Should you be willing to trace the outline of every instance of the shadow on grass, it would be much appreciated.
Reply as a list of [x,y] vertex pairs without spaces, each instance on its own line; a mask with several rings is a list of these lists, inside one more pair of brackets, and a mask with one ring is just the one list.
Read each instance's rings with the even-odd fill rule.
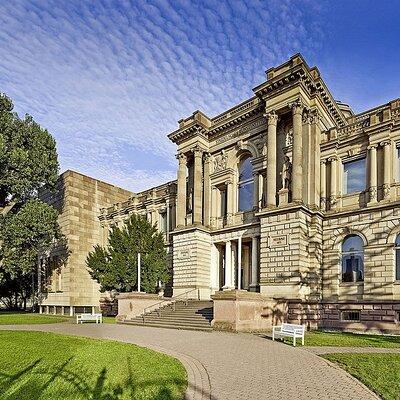
[[[36,400],[40,398],[46,398],[44,392],[57,380],[59,384],[58,398],[98,400],[119,400],[123,398],[133,399],[137,396],[144,399],[142,391],[148,391],[149,399],[160,400],[178,400],[177,394],[186,386],[186,381],[179,379],[165,379],[161,378],[139,382],[135,382],[130,359],[127,359],[127,377],[122,384],[108,383],[108,369],[104,366],[97,377],[94,385],[87,382],[93,382],[93,375],[81,369],[75,367],[77,371],[73,370],[72,362],[73,356],[60,365],[55,367],[42,366],[42,359],[38,359],[26,367],[13,374],[0,373],[0,400]],[[202,388],[195,388],[196,391],[202,391]],[[173,393],[171,386],[176,388]]]

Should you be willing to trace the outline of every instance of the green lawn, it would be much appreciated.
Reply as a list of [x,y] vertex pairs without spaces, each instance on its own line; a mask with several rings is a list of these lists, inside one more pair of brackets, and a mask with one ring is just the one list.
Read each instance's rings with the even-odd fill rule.
[[323,357],[337,364],[361,381],[385,400],[396,400],[400,399],[400,354],[370,354],[363,353],[359,354],[328,354]]
[[[34,313],[12,312],[0,312],[0,325],[27,324],[42,324],[57,323],[71,321],[76,321],[75,317],[56,315],[50,315]],[[116,322],[115,317],[103,317],[103,323],[115,324]]]
[[[339,333],[312,331],[310,332],[306,332],[305,337],[305,346],[328,346],[351,347],[371,347],[394,348],[400,347],[400,336],[378,335],[372,335],[348,333],[343,332]],[[288,338],[285,338],[285,342],[292,343],[292,339]],[[296,345],[301,345],[301,340],[296,340]]]
[[38,332],[16,331],[0,331],[0,400],[52,400],[56,399],[71,400],[107,400],[140,399],[165,400],[182,399],[187,385],[186,371],[180,362],[171,357],[129,344],[105,340],[99,340]]
[[11,312],[0,312],[0,325],[9,325],[14,324],[18,325],[23,324],[44,324],[64,322],[68,321],[68,317],[61,316],[57,315],[47,315],[35,313]]

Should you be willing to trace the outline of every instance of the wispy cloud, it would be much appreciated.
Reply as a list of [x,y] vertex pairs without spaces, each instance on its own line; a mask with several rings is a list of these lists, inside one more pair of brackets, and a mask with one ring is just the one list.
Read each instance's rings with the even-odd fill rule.
[[212,116],[251,96],[251,88],[264,80],[264,69],[283,61],[298,50],[311,57],[321,44],[322,32],[315,17],[319,11],[313,2],[269,1],[228,2],[217,0],[187,2],[182,0],[126,1],[35,1],[15,0],[11,2],[0,2],[0,90],[12,96],[18,112],[28,112],[56,136],[62,169],[70,168],[135,191],[141,190],[174,178],[176,173],[174,145],[165,136],[177,127],[177,120],[190,114],[197,108]]

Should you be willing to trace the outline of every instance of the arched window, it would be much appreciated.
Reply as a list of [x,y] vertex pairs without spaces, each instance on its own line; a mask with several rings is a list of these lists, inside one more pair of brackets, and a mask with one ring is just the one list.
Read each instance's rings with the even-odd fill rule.
[[364,280],[364,258],[363,241],[361,237],[357,235],[348,235],[344,240],[342,244],[342,256],[341,254],[342,262],[342,282],[358,282]]
[[253,168],[251,162],[252,157],[248,155],[248,156],[240,161],[239,168],[238,193],[238,211],[247,211],[253,209],[253,188],[254,184],[253,175]]
[[398,234],[395,241],[395,265],[396,269],[395,278],[396,280],[400,280],[400,234]]

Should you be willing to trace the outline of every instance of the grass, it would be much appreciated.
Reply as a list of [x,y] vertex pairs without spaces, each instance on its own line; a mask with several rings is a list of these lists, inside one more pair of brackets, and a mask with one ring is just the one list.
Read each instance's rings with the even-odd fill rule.
[[[33,324],[45,324],[58,323],[70,321],[75,321],[77,317],[72,317],[68,316],[43,314],[34,313],[14,312],[0,312],[0,325],[10,325]],[[116,323],[115,317],[103,317],[103,323],[112,324]]]
[[360,354],[328,354],[323,357],[337,364],[362,382],[385,400],[396,400],[400,399],[400,354],[373,354],[362,353]]
[[[306,332],[305,337],[305,345],[307,346],[354,347],[369,347],[392,348],[396,348],[400,347],[400,336],[378,335],[373,335],[338,332],[332,332],[312,331],[310,332]],[[285,338],[285,342],[292,344],[292,339],[288,338]],[[297,338],[296,345],[301,345],[301,340]]]
[[35,313],[13,312],[0,312],[0,325],[10,325],[33,324],[45,324],[65,322],[68,321],[68,317],[56,315],[47,315]]
[[50,333],[19,331],[0,331],[0,400],[51,400],[55,399],[72,400],[113,400],[136,399],[169,400],[182,399],[187,385],[186,372],[181,363],[174,358],[134,345],[112,341],[67,336]]

